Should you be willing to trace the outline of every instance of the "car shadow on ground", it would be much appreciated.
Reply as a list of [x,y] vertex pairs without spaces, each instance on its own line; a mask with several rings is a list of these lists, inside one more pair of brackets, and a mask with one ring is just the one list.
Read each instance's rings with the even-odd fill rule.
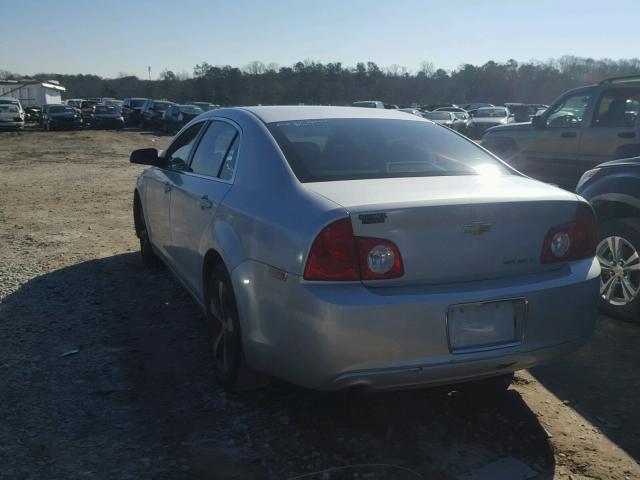
[[[350,467],[333,473],[330,479],[353,478],[355,471],[367,478],[422,478],[397,466],[419,472],[424,479],[450,479],[492,461],[511,455],[548,476],[555,470],[554,457],[545,431],[515,389],[500,399],[470,397],[443,389],[405,391],[364,396],[310,391],[277,381],[262,390],[228,395],[218,389],[213,379],[204,319],[193,300],[166,269],[149,270],[143,267],[137,252],[84,262],[34,278],[0,302],[0,374],[4,380],[0,395],[0,455],[4,473],[11,478],[185,478],[212,479],[287,478],[332,467],[375,463],[388,465]],[[329,478],[319,474],[307,478]]]
[[638,406],[640,387],[640,324],[620,321],[601,315],[598,319],[593,337],[585,347],[571,355],[547,365],[538,366],[530,371],[544,386],[599,429],[616,444],[640,463],[640,410]]

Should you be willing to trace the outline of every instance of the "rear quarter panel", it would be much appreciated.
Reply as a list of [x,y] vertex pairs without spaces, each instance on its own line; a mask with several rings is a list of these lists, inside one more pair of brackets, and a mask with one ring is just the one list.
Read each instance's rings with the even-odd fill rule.
[[348,216],[342,207],[319,195],[308,191],[301,186],[286,162],[282,153],[265,126],[259,119],[249,112],[220,110],[218,114],[235,121],[242,129],[242,142],[234,183],[219,209],[214,223],[211,242],[213,246],[219,248],[228,270],[232,270],[244,261],[251,259],[294,274],[302,274],[307,250],[321,228],[334,219]]

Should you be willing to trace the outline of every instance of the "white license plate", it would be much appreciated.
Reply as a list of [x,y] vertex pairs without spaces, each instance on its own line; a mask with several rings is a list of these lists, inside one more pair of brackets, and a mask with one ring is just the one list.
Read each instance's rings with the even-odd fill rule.
[[451,352],[497,348],[518,343],[521,339],[526,313],[526,301],[522,299],[470,304],[462,304],[449,307],[447,315],[448,333]]

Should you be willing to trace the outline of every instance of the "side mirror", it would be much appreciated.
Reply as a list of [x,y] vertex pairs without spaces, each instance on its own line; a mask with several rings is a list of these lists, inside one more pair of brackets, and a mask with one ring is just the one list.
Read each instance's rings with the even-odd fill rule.
[[534,116],[531,120],[531,122],[534,128],[538,128],[540,129],[545,127],[546,125],[544,120],[542,116]]
[[164,163],[164,159],[160,157],[157,149],[153,148],[145,148],[143,149],[138,149],[133,151],[130,156],[130,162],[136,164],[156,166],[160,166]]

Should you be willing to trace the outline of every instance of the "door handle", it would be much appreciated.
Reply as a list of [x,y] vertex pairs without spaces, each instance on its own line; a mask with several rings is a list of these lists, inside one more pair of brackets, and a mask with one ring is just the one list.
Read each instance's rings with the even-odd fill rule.
[[213,204],[213,202],[207,198],[206,194],[199,199],[199,204],[202,210],[212,208]]
[[562,132],[561,135],[562,138],[573,138],[577,137],[577,133],[575,132]]
[[619,138],[635,138],[636,136],[635,132],[621,132],[617,134]]
[[171,191],[172,190],[172,186],[170,182],[165,182],[164,185],[164,192],[167,193]]

